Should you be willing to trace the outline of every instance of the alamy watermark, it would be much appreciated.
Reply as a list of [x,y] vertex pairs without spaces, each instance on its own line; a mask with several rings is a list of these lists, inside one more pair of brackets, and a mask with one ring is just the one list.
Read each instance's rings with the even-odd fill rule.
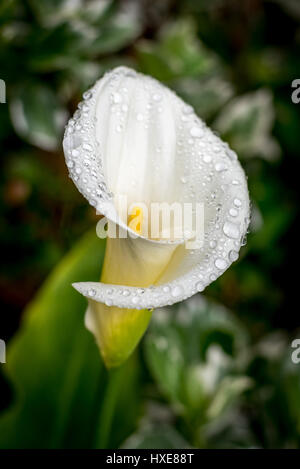
[[6,363],[6,345],[4,340],[0,339],[0,363]]
[[185,249],[199,249],[203,246],[204,236],[204,203],[192,203],[188,202],[184,203],[175,202],[171,203],[161,202],[153,202],[148,205],[142,202],[132,203],[128,206],[127,195],[119,195],[115,200],[115,205],[121,224],[109,222],[106,217],[102,218],[97,224],[96,231],[99,238],[136,238],[140,236],[151,240],[158,241],[185,242]]
[[0,79],[0,103],[6,103],[6,85],[4,80],[2,79]]
[[291,84],[292,88],[295,88],[291,95],[292,102],[295,104],[298,104],[300,101],[300,78],[296,79],[294,79]]
[[291,347],[296,350],[294,350],[291,355],[291,359],[294,364],[299,364],[300,362],[300,339],[294,339],[291,344]]

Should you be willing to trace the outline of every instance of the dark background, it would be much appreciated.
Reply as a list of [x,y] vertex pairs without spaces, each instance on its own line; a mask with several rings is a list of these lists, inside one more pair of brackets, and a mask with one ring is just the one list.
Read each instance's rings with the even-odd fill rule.
[[[110,431],[101,439],[94,438],[94,447],[159,447],[231,447],[298,448],[300,443],[300,366],[291,361],[291,340],[300,338],[298,294],[298,253],[299,235],[296,224],[299,201],[299,166],[300,104],[291,102],[292,81],[300,76],[300,2],[296,0],[214,0],[116,1],[0,0],[0,78],[6,81],[7,102],[0,105],[0,134],[1,156],[0,185],[0,238],[1,242],[0,287],[1,308],[0,337],[12,345],[12,357],[19,342],[11,340],[23,326],[23,310],[35,296],[46,278],[74,245],[98,221],[94,211],[80,195],[68,177],[61,146],[64,124],[76,108],[83,92],[108,69],[124,64],[157,78],[173,89],[196,109],[197,113],[237,152],[247,175],[252,206],[252,218],[248,240],[238,261],[200,297],[169,310],[170,323],[155,321],[133,360],[140,378],[134,387],[137,394],[128,409],[120,404],[118,425],[125,430],[120,436],[112,437],[115,419],[109,420]],[[1,446],[81,447],[90,445],[92,437],[85,441],[72,435],[26,441],[24,428],[30,428],[30,421],[21,413],[12,433]],[[4,413],[18,404],[13,372],[5,372],[5,365],[1,365],[0,406]],[[186,361],[184,367],[179,360],[170,376],[165,371],[171,367],[163,347],[153,350],[154,338],[166,337]],[[35,415],[32,432],[38,434],[49,408],[60,413],[51,394],[51,404],[43,401],[39,408],[40,428]],[[187,316],[191,307],[199,312],[190,331],[180,323],[184,308]],[[31,360],[22,367],[28,383],[33,372]],[[108,388],[111,377],[103,370],[103,378]],[[94,424],[95,434],[104,417],[100,411],[100,423]],[[116,395],[123,386],[114,383]],[[68,422],[75,418],[70,409]],[[43,393],[33,385],[38,397]],[[36,412],[32,403],[31,415]]]

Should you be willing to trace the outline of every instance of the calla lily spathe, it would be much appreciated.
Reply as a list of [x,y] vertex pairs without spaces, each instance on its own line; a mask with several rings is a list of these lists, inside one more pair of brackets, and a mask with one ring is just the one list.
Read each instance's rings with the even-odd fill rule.
[[[184,300],[200,291],[222,274],[236,258],[249,223],[249,200],[246,179],[235,153],[196,116],[192,107],[185,104],[176,94],[154,79],[124,67],[119,67],[108,73],[83,95],[84,99],[67,126],[64,139],[64,152],[71,177],[79,190],[96,210],[130,236],[123,238],[107,239],[104,265],[100,282],[76,282],[72,285],[90,301],[86,316],[86,325],[94,333],[107,366],[117,366],[128,357],[145,331],[151,316],[150,310]],[[130,222],[120,215],[116,201],[118,197],[126,195],[129,206],[142,202],[147,208],[154,202],[163,203],[203,203],[205,212],[203,246],[198,249],[186,249],[185,240],[169,241],[149,238],[141,231],[133,230]]]

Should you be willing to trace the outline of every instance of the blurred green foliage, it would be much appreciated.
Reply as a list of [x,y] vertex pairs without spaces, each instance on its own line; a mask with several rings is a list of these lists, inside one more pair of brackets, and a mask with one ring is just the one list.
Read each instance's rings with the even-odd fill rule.
[[[145,0],[139,1],[3,0],[0,5],[0,77],[7,85],[7,104],[0,104],[1,169],[0,174],[0,237],[1,241],[0,292],[3,312],[0,325],[0,338],[11,340],[6,364],[1,366],[0,387],[0,447],[85,447],[162,448],[195,447],[214,448],[230,447],[300,448],[300,366],[291,361],[291,341],[300,334],[296,302],[297,284],[293,270],[298,206],[298,173],[300,118],[299,109],[291,100],[291,83],[300,71],[300,9],[296,0],[239,2],[235,0]],[[83,327],[85,300],[70,287],[72,281],[97,279],[100,275],[104,246],[93,234],[84,235],[97,222],[97,217],[68,179],[61,147],[63,128],[85,90],[108,69],[121,64],[129,65],[164,82],[195,107],[197,113],[237,151],[247,174],[252,205],[252,218],[247,245],[242,250],[241,259],[204,292],[177,306],[157,311],[142,346],[123,367],[112,373],[105,371],[92,336]],[[50,275],[37,294],[37,290],[51,271]]]

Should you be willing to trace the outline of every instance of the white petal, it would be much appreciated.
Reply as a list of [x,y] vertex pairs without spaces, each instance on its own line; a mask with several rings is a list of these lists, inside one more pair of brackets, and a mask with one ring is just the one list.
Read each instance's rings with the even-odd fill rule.
[[[117,196],[124,193],[129,196],[129,201],[150,203],[155,201],[203,203],[205,212],[204,243],[200,249],[186,249],[186,244],[179,244],[167,267],[153,287],[143,288],[89,282],[77,283],[73,286],[84,295],[97,301],[124,308],[151,308],[181,301],[202,290],[224,272],[237,257],[249,223],[249,200],[246,179],[235,153],[210,130],[178,96],[157,81],[126,68],[122,67],[111,71],[91,89],[75,118],[69,122],[64,139],[64,149],[71,176],[80,191],[97,210],[128,230],[125,220],[119,220],[111,191]],[[151,249],[152,241],[146,240],[143,249]]]

